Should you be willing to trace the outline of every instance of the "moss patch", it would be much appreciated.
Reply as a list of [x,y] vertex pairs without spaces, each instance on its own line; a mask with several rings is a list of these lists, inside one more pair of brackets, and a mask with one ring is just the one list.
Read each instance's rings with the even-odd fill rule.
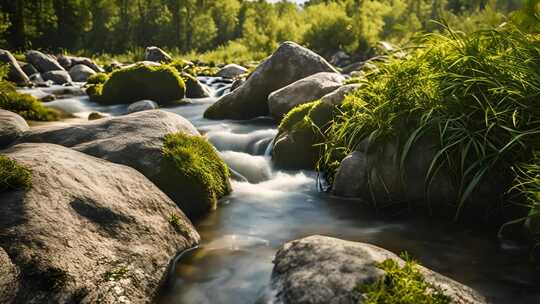
[[31,172],[27,169],[19,165],[16,161],[12,160],[5,156],[0,155],[0,193],[7,191],[15,190],[28,189],[31,185]]
[[105,73],[96,73],[98,74],[91,75],[87,80],[87,84],[103,84],[109,79],[109,75]]
[[395,261],[391,259],[387,259],[376,266],[385,271],[385,275],[375,283],[358,287],[360,291],[366,295],[367,299],[363,300],[362,303],[369,304],[448,304],[452,302],[451,298],[443,293],[443,291],[435,286],[425,281],[424,277],[418,269],[417,264],[408,258],[402,267]]
[[100,92],[99,84],[88,88],[87,93],[93,101],[105,104],[111,104],[130,103],[145,99],[149,99],[154,101],[161,105],[168,104],[185,97],[186,88],[183,80],[176,69],[165,65],[161,66],[150,66],[142,64],[138,64],[131,67],[118,70],[112,73],[109,78],[103,85]]
[[53,109],[45,107],[41,102],[31,95],[18,93],[14,90],[0,90],[0,109],[4,109],[18,114],[27,120],[42,121],[53,121],[58,120],[61,116],[59,112]]
[[165,179],[161,181],[165,188],[176,189],[180,188],[185,189],[179,197],[171,197],[181,208],[186,213],[191,216],[200,215],[216,207],[218,199],[227,194],[231,191],[229,180],[229,173],[228,168],[218,155],[212,145],[207,140],[200,136],[193,136],[180,133],[176,133],[165,136],[164,145],[162,149],[163,157],[161,164],[161,176]]

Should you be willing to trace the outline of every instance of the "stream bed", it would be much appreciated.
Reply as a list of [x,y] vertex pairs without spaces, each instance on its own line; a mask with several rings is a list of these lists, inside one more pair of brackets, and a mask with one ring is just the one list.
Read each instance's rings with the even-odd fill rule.
[[[341,199],[317,190],[317,172],[276,170],[271,164],[269,146],[278,129],[274,123],[265,117],[249,121],[210,121],[202,117],[204,110],[214,102],[216,98],[193,100],[190,104],[164,109],[181,115],[192,122],[220,152],[223,158],[234,171],[244,177],[244,181],[232,181],[233,193],[222,199],[217,210],[193,222],[202,238],[199,248],[188,252],[179,258],[170,276],[167,288],[163,289],[158,302],[162,304],[183,303],[195,304],[218,303],[252,304],[268,291],[274,254],[284,242],[316,234],[375,244],[396,253],[406,251],[423,265],[476,289],[492,303],[540,303],[540,283],[539,272],[528,260],[528,249],[501,242],[495,238],[496,233],[467,229],[455,224],[434,219],[404,219],[380,215],[357,200]],[[101,106],[89,101],[85,95],[60,98],[47,104],[75,115],[61,124],[85,121],[91,111],[98,111],[113,116],[125,114],[127,105]]]

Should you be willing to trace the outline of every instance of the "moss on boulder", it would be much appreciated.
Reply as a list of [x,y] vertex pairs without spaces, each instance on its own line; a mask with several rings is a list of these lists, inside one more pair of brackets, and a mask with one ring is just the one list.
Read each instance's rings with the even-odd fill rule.
[[23,94],[16,91],[15,88],[8,84],[4,81],[1,85],[0,92],[0,109],[7,110],[18,114],[27,120],[42,121],[51,121],[58,120],[60,116],[59,112],[53,109],[45,107],[41,102],[34,97],[28,94]]
[[5,156],[0,155],[0,193],[7,191],[25,189],[30,187],[31,183],[31,172],[27,169],[20,165],[15,161]]
[[148,99],[153,100],[161,105],[171,103],[185,97],[186,88],[183,80],[176,69],[165,65],[157,66],[153,66],[142,64],[137,64],[132,66],[113,72],[101,88],[99,84],[91,87],[87,90],[89,97],[94,101],[105,104],[128,104],[139,100]]
[[109,75],[105,73],[99,73],[89,76],[86,82],[88,84],[103,84],[109,79]]
[[189,135],[182,133],[173,133],[165,136],[163,148],[162,147],[163,157],[161,163],[161,177],[166,177],[166,180],[160,181],[162,187],[169,188],[177,188],[180,186],[184,187],[186,191],[181,191],[181,197],[177,198],[184,210],[189,210],[192,215],[199,215],[216,208],[218,199],[223,196],[231,192],[228,167],[218,155],[214,148],[207,140],[200,136]]

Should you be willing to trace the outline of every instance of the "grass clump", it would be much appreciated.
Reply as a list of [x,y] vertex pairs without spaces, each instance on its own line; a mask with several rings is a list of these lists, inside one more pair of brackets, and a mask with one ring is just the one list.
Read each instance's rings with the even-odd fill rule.
[[190,215],[199,215],[213,209],[217,206],[217,200],[231,191],[229,180],[229,173],[228,168],[218,155],[214,148],[207,140],[200,136],[194,136],[181,133],[166,134],[162,150],[163,158],[161,165],[161,175],[165,178],[162,182],[165,188],[178,189],[179,187],[185,189],[178,197],[171,197],[175,202],[180,205],[181,209],[186,213]]
[[16,190],[27,189],[31,186],[31,172],[27,169],[20,165],[15,161],[5,156],[0,155],[0,193],[8,191]]
[[452,303],[451,298],[443,293],[443,291],[430,283],[426,282],[416,263],[406,257],[405,265],[401,266],[395,260],[389,259],[377,264],[377,267],[385,272],[384,276],[380,279],[372,284],[360,286],[360,291],[365,294],[366,298],[362,303],[369,304],[448,304]]
[[467,35],[451,31],[446,35],[427,35],[421,47],[403,59],[393,59],[378,66],[379,72],[368,75],[363,87],[347,97],[332,125],[326,133],[325,152],[319,163],[319,169],[333,174],[344,157],[355,149],[361,141],[368,138],[372,145],[397,136],[404,136],[399,158],[404,161],[410,148],[420,137],[428,135],[438,140],[438,149],[426,174],[426,185],[440,167],[449,168],[459,190],[455,216],[458,217],[462,208],[481,181],[493,171],[502,176],[512,174],[513,165],[531,160],[533,150],[540,148],[540,107],[538,101],[540,94],[540,36],[523,32],[509,24],[497,29],[477,32]]
[[99,73],[89,76],[86,83],[95,85],[98,84],[103,84],[109,79],[109,75],[105,73]]
[[98,84],[89,88],[93,88],[89,93],[90,98],[94,101],[105,104],[109,104],[130,103],[145,99],[149,99],[154,101],[161,105],[171,103],[185,97],[186,88],[184,82],[176,69],[165,65],[159,66],[151,66],[143,64],[137,64],[133,66],[118,70],[112,73],[109,78],[102,86]]

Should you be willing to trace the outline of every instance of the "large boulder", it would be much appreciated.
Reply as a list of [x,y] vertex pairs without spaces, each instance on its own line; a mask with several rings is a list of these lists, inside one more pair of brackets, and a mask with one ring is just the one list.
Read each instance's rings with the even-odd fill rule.
[[94,70],[87,66],[82,64],[79,64],[72,66],[69,71],[69,74],[73,81],[78,82],[86,82],[89,77],[96,74]]
[[271,93],[268,98],[269,112],[276,120],[280,121],[283,117],[286,114],[296,106],[316,100],[333,91],[340,87],[345,79],[344,77],[337,73],[321,72],[299,80],[285,87]]
[[35,74],[39,74],[39,72],[32,64],[28,63],[19,63],[24,73],[29,77]]
[[267,100],[270,93],[286,86],[296,81],[320,72],[337,72],[325,59],[311,51],[292,42],[284,42],[274,53],[274,54],[262,62],[249,77],[244,84],[229,94],[223,96],[219,100],[206,110],[204,117],[212,119],[248,119],[269,114]]
[[158,47],[152,46],[145,48],[145,60],[148,61],[164,63],[168,63],[172,62],[172,57],[164,51]]
[[9,51],[0,49],[0,62],[8,64],[9,69],[7,77],[8,80],[13,82],[19,85],[26,85],[30,83],[30,81],[27,74],[23,71],[21,67],[17,61],[14,57]]
[[59,57],[58,55],[58,60],[59,64],[67,70],[68,70],[77,65],[84,65],[88,67],[97,73],[103,73],[104,69],[102,68],[91,59],[86,57],[79,57],[64,55],[60,55]]
[[[20,273],[15,280],[0,275],[0,283],[10,288],[12,303],[149,303],[153,301],[161,284],[167,275],[170,262],[179,253],[199,243],[199,235],[180,209],[162,192],[140,173],[128,167],[111,163],[64,147],[48,144],[20,144],[3,151],[4,155],[31,171],[31,184],[30,189],[2,192],[0,198],[0,260],[6,259],[1,252],[7,252],[7,262],[13,264]],[[0,273],[4,272],[4,263],[0,263]],[[8,266],[8,272],[15,273],[13,268]],[[2,287],[0,297],[6,295]]]
[[21,137],[23,133],[29,130],[29,127],[26,121],[20,116],[12,112],[0,109],[0,149],[4,148],[11,144]]
[[55,58],[51,56],[35,50],[31,50],[26,53],[26,61],[28,62],[38,69],[39,72],[44,73],[51,71],[66,71],[58,62]]
[[314,170],[321,155],[322,150],[320,144],[325,140],[323,134],[325,133],[336,113],[336,107],[342,103],[347,94],[361,86],[355,84],[353,85],[346,85],[324,96],[318,101],[300,105],[291,110],[285,117],[279,127],[278,133],[273,143],[272,156],[272,160],[275,165],[280,168],[291,169],[301,169]]
[[249,70],[244,67],[237,64],[228,64],[222,68],[217,72],[216,76],[226,78],[233,79],[238,77],[248,72],[248,71]]
[[149,99],[154,101],[161,105],[173,103],[185,97],[186,89],[184,81],[176,69],[168,66],[155,63],[157,66],[151,65],[144,63],[139,63],[114,71],[104,84],[97,84],[88,88],[87,93],[89,93],[90,99],[99,103],[108,104],[128,104],[145,99]]
[[41,74],[44,80],[47,81],[51,81],[55,84],[61,85],[69,83],[73,82],[72,81],[70,74],[66,71],[62,70],[56,70],[47,72]]
[[[379,247],[365,243],[353,242],[322,236],[312,236],[286,243],[277,253],[274,259],[274,267],[272,275],[273,294],[259,303],[291,304],[295,303],[316,304],[360,304],[365,302],[367,296],[362,290],[362,286],[372,284],[380,279],[385,275],[385,271],[377,267],[377,264],[387,260],[392,260],[401,265],[405,264],[403,260],[393,253]],[[429,292],[433,292],[434,288],[438,288],[451,299],[452,303],[473,304],[487,303],[485,299],[472,289],[453,280],[417,264],[417,268],[427,283],[433,286]]]
[[129,105],[129,106],[127,110],[128,113],[132,113],[144,111],[149,110],[154,110],[159,108],[159,106],[154,101],[148,100],[142,100]]
[[[66,126],[60,126],[37,128],[26,133],[20,142],[43,142],[59,144],[112,162],[130,166],[142,173],[155,184],[180,206],[182,210],[190,216],[197,216],[216,208],[218,199],[231,191],[226,168],[213,148],[202,151],[197,146],[179,143],[169,149],[181,152],[181,156],[173,155],[165,158],[165,149],[166,139],[169,134],[182,134],[186,136],[200,138],[199,133],[191,123],[179,115],[159,110],[149,110],[118,117],[104,118],[83,123]],[[175,163],[181,163],[183,167],[175,167]],[[219,163],[211,168],[209,164]]]

